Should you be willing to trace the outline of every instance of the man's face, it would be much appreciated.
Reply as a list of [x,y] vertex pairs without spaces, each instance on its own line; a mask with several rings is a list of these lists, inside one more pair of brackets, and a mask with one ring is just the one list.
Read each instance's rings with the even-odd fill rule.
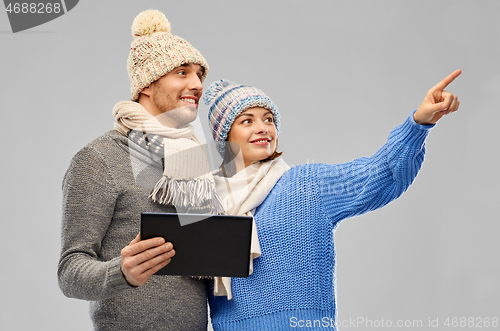
[[149,90],[151,102],[151,107],[147,110],[154,116],[158,116],[158,118],[165,126],[176,127],[190,123],[196,119],[199,100],[202,94],[203,88],[201,81],[204,69],[199,64],[187,64],[176,68],[165,75],[150,85]]

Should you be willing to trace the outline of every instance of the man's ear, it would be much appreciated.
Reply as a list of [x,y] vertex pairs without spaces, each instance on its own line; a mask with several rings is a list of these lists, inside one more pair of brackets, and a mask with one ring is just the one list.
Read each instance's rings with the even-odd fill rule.
[[140,93],[141,95],[141,93],[149,97],[151,97],[151,90],[149,85],[148,87],[144,88]]

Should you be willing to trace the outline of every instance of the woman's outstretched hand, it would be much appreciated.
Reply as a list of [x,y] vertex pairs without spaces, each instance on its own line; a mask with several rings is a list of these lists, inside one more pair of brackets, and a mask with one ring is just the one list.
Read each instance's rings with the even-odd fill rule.
[[428,91],[423,101],[413,116],[416,123],[424,125],[431,125],[436,123],[443,116],[449,114],[458,110],[460,102],[458,101],[458,97],[444,90],[450,83],[463,72],[459,69],[452,73]]

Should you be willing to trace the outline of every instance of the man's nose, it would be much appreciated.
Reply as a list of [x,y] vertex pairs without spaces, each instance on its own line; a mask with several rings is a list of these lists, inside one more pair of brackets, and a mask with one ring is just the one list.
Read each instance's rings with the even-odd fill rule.
[[200,91],[203,90],[203,86],[200,77],[197,75],[193,75],[190,80],[189,85],[189,89],[192,90],[196,90]]

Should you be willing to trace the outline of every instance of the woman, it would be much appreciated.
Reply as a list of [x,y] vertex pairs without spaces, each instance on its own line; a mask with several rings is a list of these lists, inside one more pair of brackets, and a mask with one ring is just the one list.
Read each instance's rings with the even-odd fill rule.
[[218,150],[224,160],[216,180],[217,191],[225,203],[227,214],[254,214],[259,244],[253,245],[253,271],[248,278],[216,279],[209,298],[213,330],[293,330],[302,327],[312,330],[336,330],[336,304],[334,231],[341,220],[380,208],[401,195],[411,184],[423,162],[425,149],[424,141],[429,131],[442,116],[457,111],[459,104],[457,97],[443,89],[462,72],[457,70],[429,91],[420,107],[390,133],[387,143],[373,156],[338,165],[316,164],[305,164],[288,169],[277,150],[277,139],[280,123],[279,111],[269,98],[260,90],[222,80],[211,85],[205,95],[206,103],[210,106],[209,121]]

